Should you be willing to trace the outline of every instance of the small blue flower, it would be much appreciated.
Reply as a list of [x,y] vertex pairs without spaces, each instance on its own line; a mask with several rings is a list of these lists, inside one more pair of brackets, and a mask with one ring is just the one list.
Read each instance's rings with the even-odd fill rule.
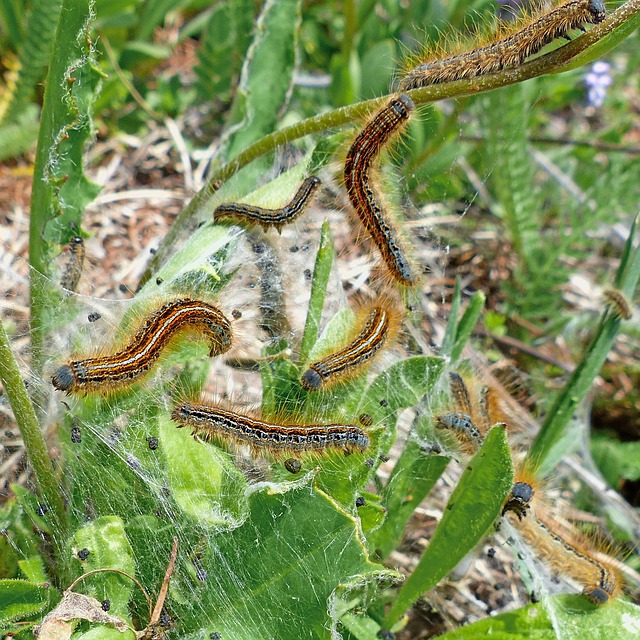
[[612,79],[610,74],[611,66],[608,62],[597,61],[592,65],[591,69],[585,76],[585,82],[587,89],[587,97],[589,104],[596,108],[601,108],[606,97],[608,87],[612,84]]

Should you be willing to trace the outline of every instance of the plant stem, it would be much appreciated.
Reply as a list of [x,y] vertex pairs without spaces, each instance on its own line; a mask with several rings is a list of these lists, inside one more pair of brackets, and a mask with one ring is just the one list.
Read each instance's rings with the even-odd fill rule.
[[[459,96],[467,96],[488,91],[550,73],[559,73],[586,63],[591,48],[600,43],[597,55],[602,55],[635,29],[640,21],[640,0],[629,0],[601,23],[595,26],[587,33],[547,54],[525,63],[518,68],[501,71],[476,78],[432,85],[407,92],[413,100],[418,105]],[[303,120],[293,125],[269,134],[248,147],[231,160],[213,172],[207,183],[179,215],[160,244],[141,279],[140,286],[144,284],[163,262],[185,228],[207,198],[218,186],[251,162],[280,146],[311,134],[347,124],[365,116],[389,99],[389,95],[333,110],[327,113]]]
[[14,414],[16,422],[20,430],[29,461],[34,473],[35,480],[43,501],[49,509],[54,520],[53,539],[59,552],[66,537],[66,523],[64,503],[56,480],[55,473],[47,448],[43,434],[39,426],[33,406],[29,398],[10,345],[9,340],[1,320],[0,321],[0,377]]

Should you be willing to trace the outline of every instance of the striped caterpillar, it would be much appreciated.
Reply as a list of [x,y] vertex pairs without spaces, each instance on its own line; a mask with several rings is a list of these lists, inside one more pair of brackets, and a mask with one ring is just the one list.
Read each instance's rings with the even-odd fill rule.
[[503,509],[503,515],[510,512],[517,516],[510,520],[525,541],[548,566],[558,573],[569,577],[583,585],[582,593],[593,605],[601,605],[618,596],[621,591],[621,578],[617,570],[601,558],[587,539],[574,532],[560,531],[558,524],[544,513],[543,505],[536,498],[536,491],[529,482],[518,481],[514,485],[511,493]]
[[355,372],[360,368],[371,361],[396,335],[399,327],[399,314],[392,305],[385,300],[379,300],[375,305],[365,310],[363,326],[359,333],[345,347],[310,364],[301,378],[301,383],[304,388],[310,391],[319,390],[342,378]]
[[146,374],[154,365],[163,351],[178,333],[188,330],[197,331],[210,341],[210,358],[228,351],[232,343],[232,333],[231,324],[219,309],[206,303],[185,298],[181,298],[165,304],[150,315],[144,324],[123,349],[113,354],[70,361],[57,369],[52,379],[53,388],[69,393],[85,393],[94,391],[101,392],[129,385]]
[[273,209],[262,208],[258,206],[240,203],[223,203],[214,210],[214,221],[231,220],[238,223],[259,224],[266,231],[269,226],[275,226],[279,233],[283,226],[292,222],[302,214],[321,185],[320,179],[314,175],[305,179],[291,201],[281,208]]
[[575,29],[584,30],[584,23],[598,24],[607,16],[603,0],[570,0],[541,13],[529,16],[513,24],[503,25],[497,37],[501,39],[477,48],[420,64],[408,72],[400,83],[400,90],[405,91],[434,84],[476,77],[501,70],[517,67],[528,57],[537,53],[545,46],[559,37],[567,37],[568,32]]
[[208,441],[224,442],[229,438],[241,444],[250,445],[255,452],[266,450],[275,455],[309,451],[318,453],[330,449],[340,449],[347,452],[367,450],[369,443],[369,438],[363,430],[354,425],[330,424],[325,425],[319,424],[304,425],[294,424],[278,424],[258,419],[214,405],[185,402],[174,408],[171,418],[181,426],[187,426],[191,428],[194,435]]
[[83,238],[79,236],[73,236],[69,243],[69,257],[60,281],[61,286],[65,289],[75,292],[82,274],[86,250]]
[[399,242],[397,232],[391,223],[387,220],[372,183],[371,173],[373,164],[383,148],[389,141],[408,121],[415,107],[414,102],[406,95],[402,94],[394,98],[371,118],[355,139],[346,156],[344,167],[344,180],[348,196],[353,207],[361,222],[375,243],[392,278],[397,282],[404,285],[413,285],[416,281],[404,252]]

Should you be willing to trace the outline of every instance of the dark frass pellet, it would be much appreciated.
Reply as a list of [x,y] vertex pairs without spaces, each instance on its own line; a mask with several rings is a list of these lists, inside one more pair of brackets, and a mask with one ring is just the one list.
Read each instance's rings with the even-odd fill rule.
[[101,317],[101,315],[100,314],[96,312],[93,312],[88,315],[88,320],[91,324],[92,323],[100,319]]
[[81,442],[81,431],[79,427],[75,426],[74,425],[71,429],[71,442],[75,444],[77,444]]
[[151,436],[146,438],[147,443],[150,450],[154,451],[158,448],[159,442],[157,437],[156,437]]
[[101,602],[101,607],[103,611],[107,612],[109,611],[111,607],[111,603],[110,600],[106,599]]
[[287,470],[292,474],[296,474],[300,472],[302,466],[300,461],[294,458],[290,458],[284,461],[284,465]]
[[89,557],[90,553],[90,551],[86,548],[80,549],[77,553],[78,558],[82,561],[84,561]]
[[366,503],[365,498],[360,496],[356,499],[355,504],[356,507],[363,507]]

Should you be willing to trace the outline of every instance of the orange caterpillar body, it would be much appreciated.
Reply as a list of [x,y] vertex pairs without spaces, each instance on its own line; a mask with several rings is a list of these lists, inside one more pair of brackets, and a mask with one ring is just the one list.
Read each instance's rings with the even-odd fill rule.
[[59,367],[52,378],[52,384],[56,389],[71,393],[84,393],[94,391],[106,391],[128,385],[145,375],[157,361],[163,351],[178,333],[189,329],[197,331],[205,336],[210,342],[210,357],[227,352],[232,344],[232,333],[231,324],[219,309],[204,302],[182,298],[167,303],[150,315],[141,328],[124,348],[114,354],[71,361]]
[[353,207],[361,222],[375,243],[392,278],[401,285],[415,285],[416,279],[398,239],[397,231],[386,217],[372,183],[371,173],[373,164],[385,145],[408,121],[415,107],[414,102],[406,95],[402,94],[394,98],[371,118],[355,139],[346,156],[344,167],[344,180],[348,196]]
[[171,418],[181,426],[191,427],[193,434],[205,440],[224,443],[229,439],[252,447],[255,453],[265,450],[276,456],[284,454],[289,455],[308,451],[318,453],[332,449],[340,449],[346,452],[367,450],[369,443],[369,439],[366,433],[355,425],[323,424],[300,425],[268,422],[215,405],[184,402],[174,408]]
[[561,531],[557,523],[545,513],[544,505],[536,497],[536,491],[528,481],[519,481],[515,483],[502,514],[511,512],[518,516],[510,520],[522,537],[536,552],[540,559],[556,572],[569,577],[583,585],[583,595],[595,605],[601,605],[620,595],[622,582],[619,572],[609,563],[602,559],[602,554],[598,554],[588,540],[574,531]]
[[380,299],[373,306],[365,307],[363,315],[364,322],[361,331],[343,348],[330,354],[319,360],[309,364],[308,368],[301,377],[301,385],[309,391],[315,391],[327,387],[332,383],[354,373],[374,358],[386,346],[393,340],[398,331],[400,323],[400,315],[391,303],[384,299]]

